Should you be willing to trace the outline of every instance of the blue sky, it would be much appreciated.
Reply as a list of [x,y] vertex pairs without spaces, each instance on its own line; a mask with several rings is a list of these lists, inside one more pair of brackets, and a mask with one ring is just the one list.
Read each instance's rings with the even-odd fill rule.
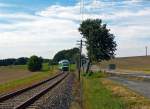
[[[0,58],[7,58],[25,56],[29,57],[34,54],[40,56],[48,58],[52,58],[57,51],[64,49],[68,49],[76,46],[76,40],[79,40],[81,37],[77,29],[78,29],[80,22],[82,18],[80,12],[80,5],[79,0],[0,0]],[[150,0],[114,0],[96,0],[84,0],[84,11],[83,20],[89,18],[98,18],[102,19],[105,24],[106,22],[111,31],[116,37],[115,39],[118,45],[116,53],[116,56],[129,56],[142,55],[146,54],[144,49],[147,45],[150,49],[150,41],[149,43],[150,35]]]
[[0,3],[8,5],[10,5],[10,7],[8,6],[1,8],[2,9],[1,12],[21,12],[30,13],[34,14],[34,12],[44,9],[46,7],[53,5],[58,5],[67,6],[76,5],[74,4],[78,1],[74,0],[0,0]]

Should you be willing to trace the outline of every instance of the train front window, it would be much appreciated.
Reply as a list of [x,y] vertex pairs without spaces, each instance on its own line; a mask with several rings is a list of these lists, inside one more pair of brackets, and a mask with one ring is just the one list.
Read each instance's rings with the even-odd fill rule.
[[66,62],[64,62],[63,65],[67,66],[70,65]]

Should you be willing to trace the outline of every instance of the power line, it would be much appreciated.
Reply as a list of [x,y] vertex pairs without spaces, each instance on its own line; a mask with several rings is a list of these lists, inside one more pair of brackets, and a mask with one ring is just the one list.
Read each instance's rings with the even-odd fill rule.
[[84,19],[84,0],[80,0],[80,9],[81,19],[81,23]]

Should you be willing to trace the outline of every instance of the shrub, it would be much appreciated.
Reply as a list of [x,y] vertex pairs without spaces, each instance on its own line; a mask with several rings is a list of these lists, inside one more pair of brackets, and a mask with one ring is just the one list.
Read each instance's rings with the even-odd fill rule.
[[28,64],[28,69],[33,72],[36,71],[40,71],[42,68],[42,58],[40,57],[38,57],[34,55],[30,57]]

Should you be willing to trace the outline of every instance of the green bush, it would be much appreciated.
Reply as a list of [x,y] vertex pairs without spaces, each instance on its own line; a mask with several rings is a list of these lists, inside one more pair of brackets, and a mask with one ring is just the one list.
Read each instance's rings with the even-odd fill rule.
[[40,57],[38,57],[34,55],[35,56],[31,56],[28,63],[28,69],[33,72],[36,71],[40,71],[42,68],[42,58]]

